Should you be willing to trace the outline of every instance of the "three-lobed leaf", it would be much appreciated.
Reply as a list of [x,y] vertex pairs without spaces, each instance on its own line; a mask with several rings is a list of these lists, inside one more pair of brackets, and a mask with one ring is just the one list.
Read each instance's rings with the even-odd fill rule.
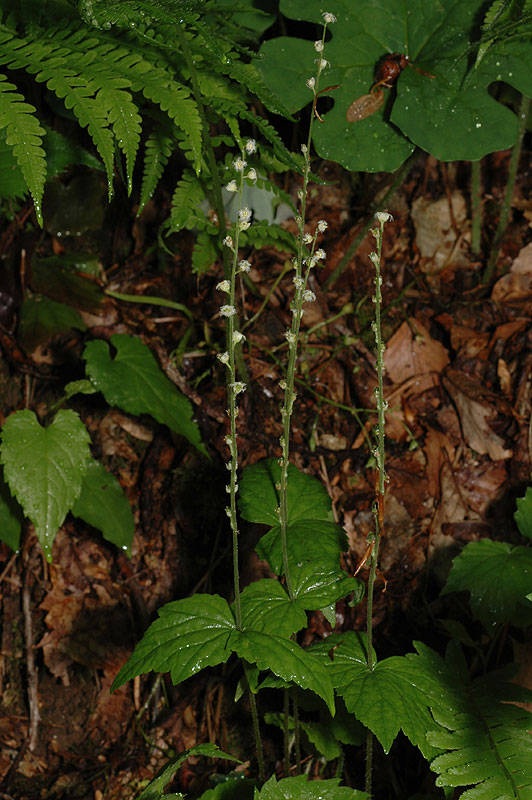
[[76,413],[70,410],[59,411],[52,423],[46,429],[41,426],[34,413],[28,410],[22,410],[11,415],[4,423],[0,458],[4,466],[4,475],[12,493],[20,503],[25,514],[34,524],[37,536],[49,561],[51,557],[53,540],[66,515],[80,494],[83,481],[91,456],[89,445],[90,437],[85,427]]
[[471,595],[471,606],[473,614],[486,628],[491,629],[494,625],[509,623],[523,626],[532,623],[532,602],[525,597],[532,591],[532,548],[520,546],[514,547],[507,543],[483,539],[476,542],[470,542],[454,560],[451,570],[442,594],[453,592],[469,591]]
[[86,362],[86,370],[94,386],[102,393],[109,404],[119,407],[132,414],[151,414],[156,420],[182,435],[202,453],[206,453],[197,424],[192,420],[193,408],[188,399],[181,394],[162,371],[148,347],[139,339],[121,334],[111,336],[111,344],[117,353],[112,358],[109,346],[106,342],[99,340],[88,343],[82,356]]

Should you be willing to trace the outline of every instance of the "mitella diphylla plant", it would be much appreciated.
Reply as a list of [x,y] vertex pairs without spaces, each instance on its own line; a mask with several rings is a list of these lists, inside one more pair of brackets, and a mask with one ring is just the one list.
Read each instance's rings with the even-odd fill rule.
[[[310,233],[305,224],[310,167],[310,145],[321,76],[329,64],[324,57],[326,27],[336,19],[325,12],[322,38],[316,42],[316,74],[304,82],[314,95],[307,142],[303,146],[302,186],[298,193],[298,248],[293,262],[291,322],[284,333],[287,354],[285,375],[282,381],[280,455],[245,467],[238,478],[238,399],[247,386],[237,368],[245,336],[239,328],[235,288],[238,274],[250,272],[251,264],[240,255],[242,235],[253,229],[251,210],[243,204],[243,185],[257,180],[255,140],[241,142],[226,189],[238,195],[238,213],[223,242],[232,254],[230,268],[216,287],[223,297],[219,312],[226,324],[226,347],[218,357],[226,369],[229,431],[226,435],[229,503],[226,509],[232,534],[234,603],[214,594],[197,594],[165,605],[115,679],[114,688],[148,671],[168,672],[176,685],[209,666],[224,664],[233,653],[241,659],[251,712],[260,785],[266,780],[256,696],[263,687],[283,690],[284,774],[289,774],[292,737],[296,772],[301,768],[300,729],[315,743],[320,741],[318,730],[300,719],[300,708],[316,707],[338,762],[337,776],[342,774],[342,744],[366,744],[365,792],[339,786],[339,780],[307,782],[305,776],[269,780],[259,790],[252,782],[247,796],[230,777],[226,794],[254,800],[361,800],[371,797],[375,738],[387,755],[400,730],[417,747],[436,775],[436,797],[451,797],[454,787],[469,787],[462,800],[528,800],[532,779],[530,755],[530,713],[512,703],[530,701],[530,692],[510,682],[511,672],[502,670],[471,679],[460,644],[451,640],[444,657],[422,643],[414,642],[415,652],[379,659],[373,647],[372,609],[379,548],[384,532],[385,452],[384,344],[381,329],[381,265],[383,226],[392,219],[385,211],[376,215],[376,252],[369,255],[375,269],[376,419],[374,429],[375,498],[373,508],[374,529],[368,536],[364,563],[369,567],[366,633],[350,631],[335,632],[303,649],[295,637],[307,624],[307,611],[321,611],[333,629],[336,623],[335,602],[352,594],[351,604],[359,603],[364,591],[359,580],[341,569],[340,557],[347,548],[346,532],[332,520],[330,499],[319,481],[297,469],[290,461],[291,418],[294,406],[298,344],[305,303],[316,300],[309,284],[313,269],[326,258],[317,241],[328,225],[321,219]],[[238,517],[269,528],[255,547],[260,558],[266,561],[275,577],[258,580],[240,591]],[[163,798],[164,788],[188,753],[229,758],[211,745],[200,745],[170,761],[141,794],[139,800]],[[453,587],[465,588],[459,574]]]

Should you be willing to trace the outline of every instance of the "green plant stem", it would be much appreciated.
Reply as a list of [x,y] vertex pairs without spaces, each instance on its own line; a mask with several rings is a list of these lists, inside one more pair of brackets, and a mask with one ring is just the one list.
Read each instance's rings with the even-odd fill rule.
[[290,773],[290,728],[289,722],[290,704],[290,693],[288,688],[283,688],[283,733],[284,755],[284,759],[283,768],[285,777],[288,777]]
[[[279,515],[283,568],[287,589],[290,599],[295,599],[289,569],[287,543],[288,513],[287,493],[288,487],[288,472],[290,448],[291,417],[296,396],[294,388],[300,326],[303,311],[304,293],[310,271],[314,264],[313,259],[317,236],[317,230],[312,241],[312,251],[306,258],[307,269],[303,278],[303,265],[306,254],[305,239],[305,218],[308,186],[310,174],[310,153],[313,124],[315,117],[320,77],[324,63],[321,54],[318,60],[318,70],[312,86],[313,102],[306,143],[302,148],[304,157],[303,184],[299,192],[300,204],[300,212],[297,219],[299,231],[298,250],[294,263],[295,272],[294,283],[296,289],[291,308],[292,314],[292,322],[290,330],[285,333],[289,346],[289,353],[284,390],[284,398],[281,410],[283,432],[280,440],[281,448],[279,492]],[[322,48],[324,43],[327,26],[325,23],[322,35]]]
[[[375,267],[375,319],[372,326],[375,334],[377,383],[376,392],[377,418],[377,447],[374,452],[377,472],[373,510],[375,529],[373,535],[368,544],[372,546],[370,567],[367,592],[367,668],[371,671],[375,670],[376,660],[373,648],[373,606],[374,588],[377,569],[380,539],[384,531],[384,497],[386,477],[385,472],[385,418],[386,404],[384,396],[384,344],[382,338],[381,309],[382,301],[381,287],[382,283],[381,270],[381,260],[383,229],[387,214],[376,214],[380,227],[372,230],[376,240],[377,251],[370,254],[370,258]],[[371,793],[372,777],[373,739],[372,732],[368,731],[366,755],[366,792]]]
[[482,207],[481,198],[482,190],[481,159],[471,162],[471,201],[472,223],[471,246],[471,251],[474,256],[480,256],[482,218]]
[[[322,286],[324,290],[330,289],[334,283],[338,280],[350,263],[352,259],[374,222],[373,216],[371,216],[353,240],[342,258],[334,270],[328,277]],[[396,173],[393,182],[375,211],[382,210],[388,205],[390,201],[404,181],[418,155],[416,150],[401,166]]]
[[258,765],[259,781],[263,784],[265,781],[265,769],[263,752],[258,713],[255,695],[251,690],[248,677],[248,665],[244,661],[244,668],[248,689],[248,693],[255,741]]
[[507,183],[504,197],[500,212],[499,222],[496,230],[487,264],[481,281],[485,284],[490,282],[495,267],[502,240],[507,228],[513,194],[517,173],[523,138],[526,130],[526,125],[530,109],[531,99],[523,94],[518,114],[518,131],[516,141],[513,147],[511,156]]
[[301,755],[300,736],[299,713],[299,704],[295,689],[292,693],[293,716],[294,724],[294,742],[295,756],[296,774],[301,775]]

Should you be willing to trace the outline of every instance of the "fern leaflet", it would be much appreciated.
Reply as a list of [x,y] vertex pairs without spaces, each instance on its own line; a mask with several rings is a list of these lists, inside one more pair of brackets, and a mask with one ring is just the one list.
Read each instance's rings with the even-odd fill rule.
[[140,202],[137,216],[141,214],[147,203],[153,194],[173,149],[173,141],[171,136],[163,128],[158,128],[149,135],[145,145],[145,151],[144,166],[140,196]]
[[12,149],[33,199],[39,224],[42,226],[42,215],[41,204],[46,176],[46,164],[45,153],[42,147],[42,136],[46,133],[33,113],[37,110],[31,105],[25,102],[23,96],[15,92],[16,87],[7,81],[5,75],[0,74],[0,128],[7,128],[5,141]]

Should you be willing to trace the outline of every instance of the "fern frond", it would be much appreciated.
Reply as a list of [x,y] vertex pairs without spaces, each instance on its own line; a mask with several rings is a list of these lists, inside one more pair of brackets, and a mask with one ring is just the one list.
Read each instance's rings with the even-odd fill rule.
[[[431,769],[438,774],[437,786],[473,786],[461,795],[461,800],[528,800],[532,795],[532,760],[530,756],[532,749],[532,716],[526,709],[516,706],[515,702],[529,702],[532,696],[531,692],[509,681],[508,670],[501,670],[478,679],[468,684],[467,677],[454,678],[452,703],[443,704],[441,696],[431,703],[433,716],[443,728],[427,733],[427,739],[430,744],[447,752],[432,760]],[[448,656],[443,667],[451,678],[453,669]]]
[[140,194],[140,202],[137,217],[141,214],[150,198],[153,194],[173,149],[173,139],[165,129],[160,127],[149,135],[146,141],[145,148],[144,166]]
[[170,232],[175,233],[186,227],[191,228],[195,226],[199,208],[205,197],[203,188],[197,177],[189,170],[185,170],[182,177],[178,182],[172,198],[172,208],[170,218]]
[[295,236],[291,233],[276,225],[270,225],[265,222],[255,222],[250,228],[240,234],[242,246],[247,246],[251,245],[256,248],[261,248],[267,246],[271,246],[282,252],[298,253],[298,242]]
[[141,22],[149,25],[153,21],[165,24],[179,24],[181,20],[188,21],[196,16],[204,7],[205,0],[116,0],[112,3],[105,0],[79,0],[78,9],[81,16],[87,24],[106,29],[110,26],[115,25],[125,27],[134,26]]
[[5,75],[0,74],[0,128],[6,128],[5,140],[7,145],[11,147],[33,199],[39,224],[42,226],[42,215],[41,204],[46,176],[46,164],[45,153],[42,147],[42,136],[46,133],[33,113],[37,110],[31,105],[25,102],[23,96],[16,92],[16,87],[8,82]]
[[131,195],[133,170],[140,141],[141,125],[141,118],[129,92],[116,88],[107,87],[99,90],[96,96],[96,102],[107,109],[108,119],[111,125],[119,147],[124,154],[126,161],[126,168],[128,195]]
[[192,253],[192,270],[194,274],[202,275],[214,264],[218,256],[218,253],[215,244],[216,238],[205,231],[199,231]]

